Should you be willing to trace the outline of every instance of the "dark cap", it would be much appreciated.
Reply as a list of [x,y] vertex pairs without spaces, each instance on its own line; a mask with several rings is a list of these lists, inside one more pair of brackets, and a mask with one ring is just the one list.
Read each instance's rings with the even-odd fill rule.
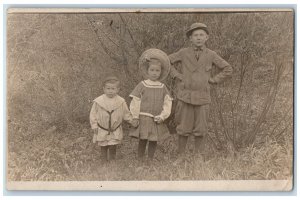
[[200,29],[204,30],[208,35],[209,33],[207,27],[208,26],[202,23],[193,23],[190,27],[186,32],[187,37],[189,37],[192,33],[194,30]]
[[105,83],[119,83],[120,82],[118,78],[115,76],[107,76],[103,81],[102,83],[103,87],[107,84]]

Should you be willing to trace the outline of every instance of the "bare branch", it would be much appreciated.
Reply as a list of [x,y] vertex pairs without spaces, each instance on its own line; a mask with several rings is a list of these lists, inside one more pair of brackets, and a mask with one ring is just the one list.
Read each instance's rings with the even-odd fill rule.
[[134,38],[132,33],[131,32],[131,31],[126,21],[121,14],[120,12],[119,15],[119,16],[125,27],[125,28],[127,31],[133,43],[134,48],[137,54],[140,55],[142,51],[141,48]]
[[248,143],[253,143],[258,132],[265,119],[267,114],[270,109],[271,105],[273,105],[274,104],[280,83],[281,82],[280,79],[283,73],[283,65],[278,63],[275,63],[274,69],[275,68],[273,76],[273,81],[269,91],[268,96],[267,96],[263,107],[263,111],[262,111],[254,128],[252,132],[249,136],[246,141]]
[[273,135],[276,129],[278,128],[282,121],[283,121],[287,118],[288,114],[290,114],[291,109],[292,111],[293,106],[291,105],[285,112],[285,113],[276,124],[272,130],[270,134],[267,135]]
[[218,98],[216,94],[216,90],[214,87],[212,90],[212,95],[214,96],[213,99],[215,99],[217,109],[220,122],[223,128],[225,135],[228,140],[232,142],[232,139],[228,133],[228,130],[225,124],[225,122],[223,116],[222,111],[220,107],[221,107],[221,103],[220,103]]
[[92,29],[96,35],[96,37],[98,41],[101,45],[101,46],[107,55],[112,59],[119,63],[123,63],[121,62],[124,60],[120,59],[121,56],[109,50],[105,45],[101,39],[98,34],[98,30],[94,25],[91,19],[88,18],[90,17],[86,17],[87,20],[89,25],[90,25]]

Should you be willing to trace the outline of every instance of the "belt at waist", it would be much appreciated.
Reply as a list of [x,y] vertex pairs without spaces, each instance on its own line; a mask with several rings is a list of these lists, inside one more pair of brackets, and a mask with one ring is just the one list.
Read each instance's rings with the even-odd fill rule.
[[98,127],[106,131],[108,131],[108,134],[112,133],[118,129],[121,125],[121,123],[115,128],[114,129],[110,128],[108,128],[108,129],[102,126],[98,123],[97,122]]

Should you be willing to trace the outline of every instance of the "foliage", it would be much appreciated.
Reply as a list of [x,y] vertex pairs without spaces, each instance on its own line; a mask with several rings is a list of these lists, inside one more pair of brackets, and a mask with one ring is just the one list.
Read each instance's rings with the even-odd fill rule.
[[[127,180],[157,179],[160,177],[165,180],[200,179],[283,179],[290,176],[292,168],[293,114],[293,41],[294,33],[292,12],[256,12],[252,13],[159,13],[83,14],[9,14],[7,28],[7,74],[8,136],[8,176],[10,180]],[[207,46],[226,59],[234,68],[234,76],[223,84],[212,87],[211,94],[213,98],[209,122],[210,130],[207,140],[208,161],[202,163],[189,154],[183,166],[172,166],[176,155],[176,146],[175,135],[166,143],[160,145],[157,161],[149,167],[134,160],[136,142],[125,137],[125,143],[118,149],[120,152],[118,161],[97,168],[99,151],[91,143],[88,118],[92,100],[102,93],[101,80],[109,74],[116,74],[121,80],[121,95],[129,102],[128,94],[141,79],[141,75],[137,73],[138,69],[138,59],[142,52],[149,48],[159,48],[169,54],[189,45],[189,41],[185,36],[185,31],[192,22],[202,21],[209,26],[210,36]],[[165,81],[175,98],[175,81],[170,78]],[[167,122],[172,133],[176,133],[172,115]],[[270,160],[265,165],[261,164],[264,160]],[[122,175],[122,170],[129,170]],[[132,166],[126,169],[121,166]]]

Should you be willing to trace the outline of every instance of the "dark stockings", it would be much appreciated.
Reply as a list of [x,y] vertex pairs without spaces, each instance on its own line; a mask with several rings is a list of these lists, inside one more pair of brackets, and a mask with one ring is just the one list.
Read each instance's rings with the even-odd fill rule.
[[[139,140],[138,149],[138,158],[140,158],[144,157],[145,152],[146,148],[146,147],[148,140],[141,139]],[[157,146],[157,142],[155,141],[149,141],[148,148],[148,157],[151,159],[153,159],[155,151]]]
[[116,145],[109,145],[107,146],[101,146],[101,158],[103,161],[107,161],[108,159],[108,152],[109,154],[109,158],[110,160],[114,160],[116,156]]
[[203,153],[203,151],[204,145],[203,147],[204,143],[204,137],[202,136],[196,136],[195,139],[195,153]]
[[153,159],[155,151],[157,146],[157,142],[155,141],[149,141],[148,150],[148,157],[151,159]]

